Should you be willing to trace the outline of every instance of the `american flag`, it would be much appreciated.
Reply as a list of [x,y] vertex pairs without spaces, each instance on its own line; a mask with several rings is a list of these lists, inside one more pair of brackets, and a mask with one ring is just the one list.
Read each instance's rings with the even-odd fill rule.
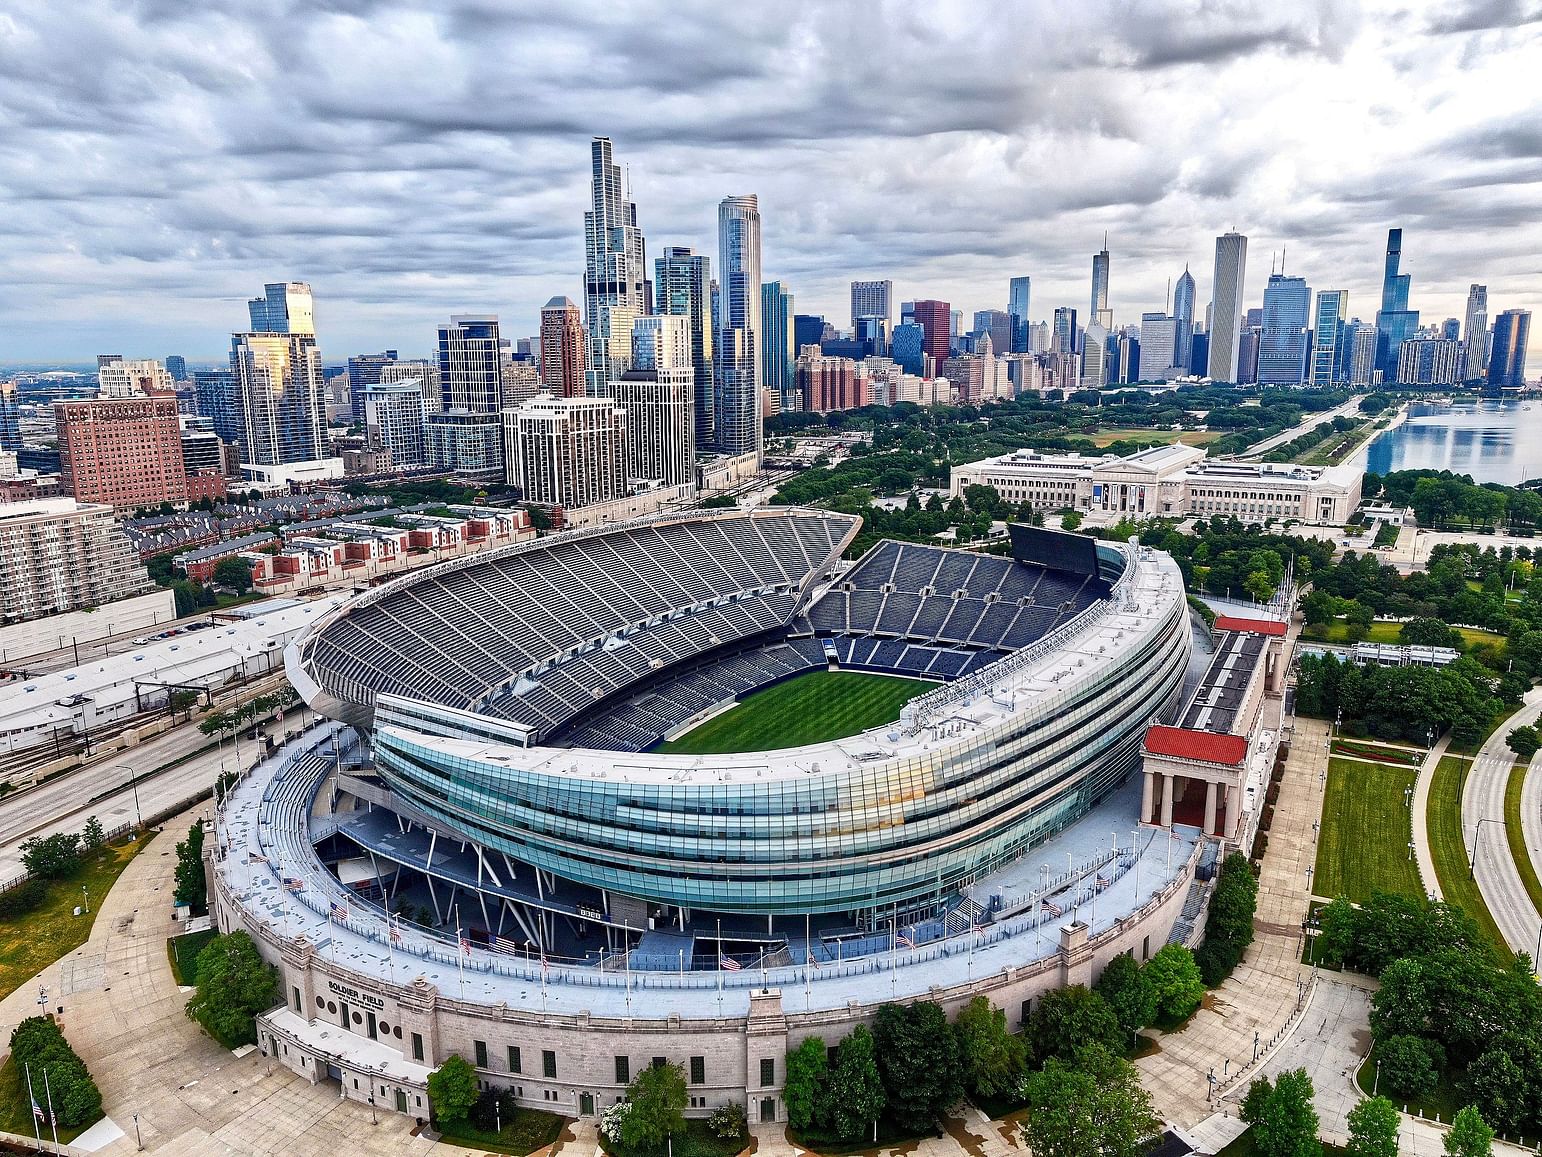
[[32,1109],[36,1119],[40,1122],[45,1120],[45,1115],[42,1109],[33,1098],[32,1105]]
[[342,922],[347,920],[349,915],[348,908],[344,905],[333,901],[330,906],[330,917],[333,921]]
[[402,935],[398,924],[393,920],[388,920],[388,929],[390,940],[394,943],[402,943]]
[[915,945],[912,939],[903,933],[896,932],[895,940],[898,945],[909,949],[914,949]]
[[817,969],[823,967],[815,958],[811,948],[807,954],[807,963]]
[[269,863],[269,858],[260,853],[253,851],[249,851],[247,859],[247,863]]
[[519,950],[519,946],[516,941],[500,936],[495,936],[492,947],[497,951],[509,954],[514,954]]
[[543,983],[549,974],[549,966],[547,958],[545,957],[544,950],[541,951],[541,963],[543,978]]
[[724,970],[736,972],[742,970],[742,965],[737,961],[725,954],[720,954],[720,968]]
[[1095,877],[1095,881],[1097,889],[1102,890],[1110,886],[1110,881],[1105,878],[1100,874]]
[[467,955],[471,955],[472,944],[470,940],[462,935],[459,940],[461,951]]
[[1043,908],[1049,912],[1053,916],[1058,917],[1063,915],[1063,908],[1053,903],[1046,898],[1042,903]]
[[297,877],[285,877],[283,881],[284,887],[289,891],[297,893],[304,890],[304,881]]

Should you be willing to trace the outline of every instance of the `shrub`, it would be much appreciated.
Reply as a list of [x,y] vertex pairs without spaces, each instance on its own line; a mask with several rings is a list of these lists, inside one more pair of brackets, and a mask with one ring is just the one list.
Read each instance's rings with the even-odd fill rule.
[[30,1067],[35,1074],[47,1068],[48,1084],[46,1093],[34,1085],[34,1095],[50,1101],[60,1123],[69,1127],[84,1126],[102,1117],[101,1095],[84,1064],[68,1043],[58,1025],[50,1018],[38,1016],[24,1019],[11,1034],[11,1056],[19,1072]]
[[1198,1007],[1204,996],[1205,990],[1203,979],[1191,951],[1181,944],[1167,944],[1143,966],[1155,993],[1159,1015],[1173,1021],[1180,1021],[1191,1015]]
[[0,894],[0,918],[10,918],[28,914],[37,909],[48,897],[48,881],[38,878],[31,878]]
[[724,1140],[736,1140],[747,1136],[747,1117],[745,1106],[737,1101],[729,1101],[715,1109],[708,1119],[708,1126],[715,1137]]
[[1406,1099],[1423,1098],[1433,1092],[1439,1081],[1439,1067],[1444,1058],[1443,1051],[1438,1044],[1413,1035],[1400,1035],[1390,1037],[1381,1042],[1378,1050],[1379,1078],[1378,1087]]

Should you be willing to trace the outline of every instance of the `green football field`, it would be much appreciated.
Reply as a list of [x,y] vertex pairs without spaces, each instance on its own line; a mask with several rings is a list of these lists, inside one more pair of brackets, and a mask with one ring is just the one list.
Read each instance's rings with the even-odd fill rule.
[[743,701],[655,750],[667,754],[714,754],[771,750],[840,738],[896,720],[904,703],[936,684],[916,679],[854,672],[816,671],[793,678],[747,696]]

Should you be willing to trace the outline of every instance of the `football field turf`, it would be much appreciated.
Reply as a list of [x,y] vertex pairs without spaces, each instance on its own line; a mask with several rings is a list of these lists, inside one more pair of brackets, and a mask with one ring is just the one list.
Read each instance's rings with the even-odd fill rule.
[[713,754],[770,750],[841,738],[897,719],[903,704],[936,684],[910,678],[842,671],[814,671],[747,695],[743,701],[655,750],[669,754]]

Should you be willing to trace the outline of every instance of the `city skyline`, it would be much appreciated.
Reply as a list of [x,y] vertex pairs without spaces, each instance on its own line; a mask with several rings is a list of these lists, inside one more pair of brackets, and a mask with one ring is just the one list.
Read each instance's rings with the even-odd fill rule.
[[[1282,13],[1258,4],[1203,18],[1182,5],[1106,18],[1107,37],[1091,49],[1025,9],[1002,16],[997,39],[975,36],[982,7],[946,7],[917,17],[915,41],[822,9],[763,8],[730,25],[709,7],[661,21],[644,9],[564,17],[554,11],[496,15],[379,5],[357,14],[295,12],[267,27],[230,13],[148,19],[104,9],[83,35],[109,37],[119,73],[140,79],[131,98],[72,76],[81,54],[76,15],[23,5],[1,30],[0,151],[12,213],[7,284],[0,291],[0,358],[8,362],[83,361],[102,349],[215,362],[255,283],[308,280],[321,298],[321,349],[330,365],[364,349],[431,350],[436,322],[454,313],[498,314],[508,334],[536,334],[540,306],[554,295],[584,300],[583,208],[590,203],[589,137],[608,135],[655,252],[677,244],[715,252],[714,205],[732,191],[757,193],[764,219],[763,278],[785,283],[801,309],[844,324],[851,280],[894,280],[896,300],[939,298],[966,312],[1006,308],[1010,277],[1033,277],[1033,321],[1088,302],[1088,262],[1107,232],[1114,265],[1108,296],[1116,325],[1137,324],[1187,264],[1198,276],[1196,317],[1209,300],[1213,238],[1235,227],[1256,255],[1289,249],[1288,273],[1348,291],[1350,315],[1374,316],[1387,228],[1403,228],[1413,305],[1427,318],[1463,317],[1469,284],[1488,285],[1490,315],[1536,304],[1534,109],[1495,110],[1492,92],[1529,92],[1524,59],[1542,36],[1537,14],[1494,3],[1403,14],[1371,4]],[[665,32],[729,57],[666,72],[685,101],[665,97],[655,54]],[[941,91],[908,83],[904,61],[924,46],[971,78]],[[529,68],[482,70],[477,56],[506,41]],[[1343,124],[1341,151],[1328,156],[1314,127],[1326,116]],[[1380,98],[1413,71],[1421,85],[1395,105]],[[859,30],[874,71],[843,51]],[[242,68],[213,73],[209,60],[239,54]],[[1258,66],[1271,66],[1282,82],[1258,91]],[[1258,305],[1264,278],[1252,277],[1244,304]]]

